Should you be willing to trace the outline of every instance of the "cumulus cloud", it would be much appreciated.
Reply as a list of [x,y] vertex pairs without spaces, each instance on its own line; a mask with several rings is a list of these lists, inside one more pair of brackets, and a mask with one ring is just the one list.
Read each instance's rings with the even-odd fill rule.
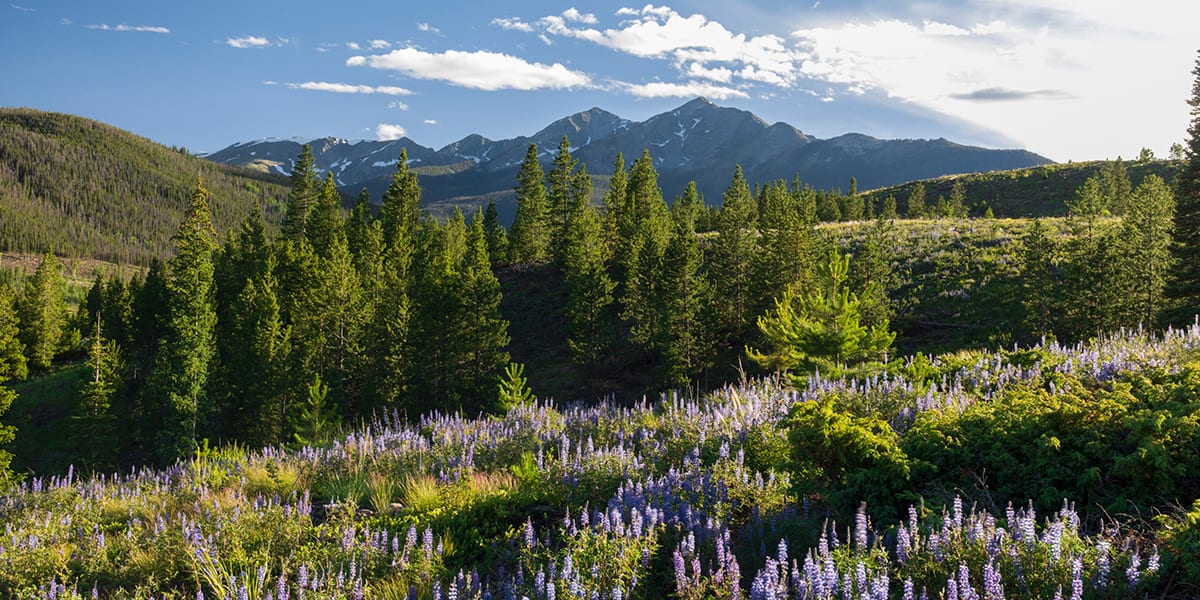
[[378,86],[358,85],[342,83],[309,81],[301,83],[289,83],[283,84],[290,89],[296,89],[347,94],[378,94],[398,96],[405,96],[413,94],[411,90],[393,86]]
[[733,32],[720,23],[699,14],[684,16],[667,6],[647,5],[639,9],[623,8],[617,11],[618,17],[630,17],[614,28],[588,27],[599,23],[593,15],[581,15],[574,9],[528,22],[515,18],[493,20],[493,24],[511,30],[536,33],[540,36],[555,36],[583,40],[620,52],[642,58],[669,61],[685,78],[702,79],[731,84],[736,77],[750,83],[761,83],[785,87],[793,85],[799,72],[799,51],[780,35],[766,34],[756,36]]
[[704,96],[712,99],[721,100],[733,98],[747,98],[749,94],[739,89],[699,82],[676,83],[660,82],[652,82],[644,84],[627,84],[623,86],[631,95],[648,98],[685,98],[699,96]]
[[124,24],[120,24],[115,26],[110,26],[106,24],[93,24],[85,26],[89,29],[107,31],[130,32],[141,32],[160,33],[165,34],[170,33],[170,28],[159,26],[132,26]]
[[391,46],[391,43],[385,40],[378,39],[369,41],[369,46],[371,50],[386,49]]
[[379,124],[375,130],[375,134],[378,141],[392,141],[397,140],[408,134],[405,128],[396,124]]
[[348,49],[356,51],[361,50],[361,46],[356,42],[348,42],[344,44]]
[[245,36],[238,38],[227,38],[224,43],[230,47],[242,49],[247,48],[258,48],[270,46],[271,42],[267,38],[259,36]]
[[587,74],[571,70],[559,63],[550,65],[529,62],[521,58],[506,54],[487,51],[468,52],[452,50],[441,53],[432,53],[408,47],[380,55],[351,57],[345,62],[349,66],[367,66],[377,69],[396,71],[418,79],[443,81],[461,87],[491,91],[506,89],[525,90],[548,89],[569,89],[594,87]]

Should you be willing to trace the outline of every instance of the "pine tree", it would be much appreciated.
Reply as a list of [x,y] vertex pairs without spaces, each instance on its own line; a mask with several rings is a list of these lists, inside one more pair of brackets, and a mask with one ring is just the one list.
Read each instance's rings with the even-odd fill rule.
[[1183,167],[1175,179],[1176,207],[1173,250],[1175,264],[1166,294],[1175,303],[1171,321],[1178,324],[1191,323],[1200,305],[1200,57],[1198,57],[1193,72],[1194,80],[1191,97],[1188,101],[1190,108],[1190,120]]
[[627,188],[627,197],[623,213],[623,225],[614,261],[617,274],[617,293],[622,305],[622,318],[633,321],[632,341],[644,345],[653,329],[655,290],[659,263],[671,232],[671,217],[657,183],[657,174],[648,151],[644,151],[642,156],[632,167]]
[[[375,220],[373,217],[368,189],[363,188],[358,196],[354,207],[346,217],[343,226],[351,253],[357,260],[367,253],[364,247],[367,243],[368,231]],[[373,253],[377,256],[381,253],[381,249]],[[382,246],[382,236],[379,241]],[[379,230],[382,233],[381,226]]]
[[210,194],[198,183],[183,221],[174,237],[175,254],[168,262],[166,272],[167,315],[165,333],[160,345],[154,377],[164,405],[164,424],[158,435],[159,457],[166,463],[188,453],[196,446],[200,422],[209,410],[205,392],[215,350],[216,315],[214,306],[213,253],[217,248],[216,237],[207,200]]
[[508,239],[505,229],[499,222],[498,212],[494,201],[490,201],[484,214],[483,226],[489,254],[494,267],[508,263]]
[[24,347],[20,340],[18,318],[16,307],[16,297],[8,283],[0,282],[0,383],[9,379],[24,379],[27,375],[27,363],[24,351]]
[[1147,176],[1132,194],[1129,210],[1124,219],[1121,235],[1124,279],[1130,290],[1130,294],[1121,296],[1129,299],[1130,309],[1126,324],[1140,323],[1148,327],[1156,324],[1160,312],[1163,308],[1163,289],[1172,268],[1171,244],[1175,206],[1174,198],[1167,184],[1159,176],[1151,174]]
[[483,227],[483,214],[477,211],[467,231],[465,249],[459,268],[463,282],[463,312],[459,318],[465,323],[464,338],[470,342],[460,381],[463,387],[462,396],[475,399],[468,405],[475,409],[492,408],[489,394],[495,387],[501,368],[510,361],[506,349],[509,343],[508,322],[500,314],[502,297],[500,285],[492,270]]
[[1056,248],[1054,242],[1048,235],[1045,227],[1040,219],[1035,219],[1032,225],[1023,238],[1022,267],[1022,305],[1025,315],[1025,327],[1033,337],[1054,336],[1056,318],[1059,312],[1058,305],[1059,292],[1056,271]]
[[576,174],[575,169],[579,162],[570,155],[570,145],[568,137],[564,135],[559,145],[551,171],[545,175],[548,189],[547,196],[548,234],[550,239],[551,253],[557,263],[564,261],[568,240],[567,236],[572,222],[577,216],[581,208],[581,202],[586,203],[587,197],[580,198],[576,186]]
[[102,328],[99,317],[94,326],[88,353],[88,364],[92,375],[80,385],[78,412],[74,418],[75,431],[80,440],[85,440],[85,457],[89,468],[98,471],[108,470],[115,466],[117,445],[116,420],[111,408],[114,398],[124,377],[124,364],[119,347],[115,341],[104,339],[101,334]]
[[896,201],[894,195],[889,194],[884,200],[881,209],[879,210],[878,217],[884,219],[890,220],[898,218]]
[[968,214],[966,206],[967,204],[964,185],[961,179],[956,179],[952,187],[948,203],[947,216],[951,218],[967,218]]
[[614,340],[612,309],[614,284],[608,274],[605,263],[607,254],[603,236],[603,225],[595,209],[589,204],[572,224],[568,235],[571,242],[567,248],[564,267],[568,298],[565,310],[569,328],[568,343],[574,362],[582,367],[600,364],[607,356]]
[[261,274],[247,282],[229,309],[232,323],[221,342],[226,349],[222,358],[222,387],[227,397],[228,420],[234,438],[245,442],[253,447],[272,445],[285,441],[290,395],[285,381],[288,371],[290,344],[290,327],[284,325],[276,293],[278,287],[272,261]]
[[625,223],[631,218],[624,210],[627,202],[628,189],[628,175],[622,153],[618,152],[614,162],[613,173],[610,179],[609,188],[603,197],[604,211],[604,223],[605,239],[610,256],[616,254],[619,243],[621,232],[632,228]]
[[406,149],[402,149],[393,178],[383,196],[379,214],[383,235],[384,247],[386,251],[407,252],[414,240],[421,213],[420,208],[421,190],[417,174],[409,169]]
[[1099,176],[1099,192],[1103,202],[1102,207],[1103,211],[1119,216],[1126,214],[1129,208],[1132,190],[1132,186],[1123,160],[1119,157],[1114,161],[1106,162],[1101,168]]
[[798,295],[796,287],[789,287],[777,301],[774,310],[758,318],[758,326],[766,341],[770,351],[762,352],[746,347],[747,355],[762,367],[778,371],[802,370],[806,371],[819,370],[822,374],[835,376],[860,363],[883,359],[896,335],[890,332],[886,321],[868,328],[860,322],[865,302],[848,288],[849,256],[839,256],[836,251],[830,253],[828,260],[818,264],[816,282],[806,293]]
[[[10,387],[4,384],[11,378],[23,379],[26,375],[26,364],[21,343],[18,337],[17,315],[14,305],[14,295],[6,283],[0,282],[0,418],[7,412],[17,395]],[[0,489],[5,489],[16,480],[10,468],[13,456],[11,452],[2,449],[15,439],[16,427],[0,423]]]
[[63,294],[64,282],[59,261],[52,252],[47,252],[32,278],[27,282],[18,307],[21,340],[25,347],[28,366],[35,369],[48,369],[54,357],[61,351],[67,338],[67,314]]
[[532,403],[535,397],[528,385],[527,379],[524,375],[525,364],[517,363],[509,363],[499,384],[499,390],[497,404],[498,409],[502,411]]
[[335,237],[344,236],[341,212],[341,196],[336,187],[332,172],[329,172],[317,195],[316,203],[309,216],[306,226],[306,237],[318,255],[327,259]]
[[327,399],[329,390],[328,386],[323,384],[319,375],[314,375],[313,382],[306,387],[307,392],[303,402],[299,404],[298,409],[292,416],[293,439],[298,446],[318,446],[327,440],[332,434],[337,425],[336,415]]
[[291,190],[289,194],[282,231],[283,238],[297,240],[304,236],[309,213],[315,197],[318,191],[318,182],[314,159],[310,145],[305,144],[293,167],[291,175]]
[[682,195],[677,197],[671,206],[671,212],[672,218],[676,225],[683,224],[694,232],[701,213],[704,209],[704,201],[700,196],[694,181],[689,181]]
[[543,262],[548,258],[549,244],[549,217],[546,197],[545,176],[538,158],[537,144],[530,144],[517,176],[516,196],[517,210],[509,239],[509,257],[512,262],[518,264]]
[[910,219],[919,219],[926,217],[925,194],[925,189],[924,184],[919,182],[913,188],[908,198],[906,216]]
[[673,234],[663,254],[658,282],[656,286],[658,314],[656,320],[659,327],[654,344],[662,358],[666,376],[673,385],[687,386],[709,367],[713,358],[713,337],[707,313],[712,300],[711,287],[702,272],[703,258],[695,232],[690,223],[682,219],[676,221]]
[[806,280],[810,275],[813,233],[811,226],[805,222],[799,204],[799,195],[789,192],[781,180],[765,188],[759,222],[760,235],[757,241],[758,247],[753,257],[753,279],[751,283],[752,313],[759,314],[771,307],[772,300],[777,297],[789,286]]
[[743,339],[749,330],[753,308],[752,287],[753,267],[756,251],[756,207],[739,165],[728,188],[724,194],[717,224],[717,238],[712,242],[710,258],[718,334],[721,347],[732,349],[736,340]]
[[893,315],[893,309],[889,294],[898,286],[898,278],[891,267],[891,258],[897,254],[894,237],[894,222],[878,218],[869,228],[858,253],[854,258],[850,281],[851,288],[860,290],[860,312],[862,325],[869,327],[888,323]]

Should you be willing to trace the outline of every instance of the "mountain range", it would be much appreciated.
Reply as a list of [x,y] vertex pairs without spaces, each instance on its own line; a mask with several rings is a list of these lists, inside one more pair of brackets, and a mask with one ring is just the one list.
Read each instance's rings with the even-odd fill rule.
[[[325,138],[309,141],[319,170],[332,173],[342,191],[354,197],[365,187],[377,201],[390,180],[402,148],[407,150],[410,166],[420,174],[424,200],[433,208],[440,204],[476,205],[495,198],[502,214],[511,213],[516,172],[530,144],[537,144],[542,160],[548,165],[564,134],[570,139],[572,154],[596,177],[597,193],[603,191],[618,151],[630,165],[646,148],[653,157],[665,197],[680,193],[688,181],[694,181],[710,204],[717,204],[738,163],[750,182],[766,182],[798,176],[807,184],[818,189],[846,188],[852,176],[862,190],[951,174],[1013,169],[1053,163],[1048,158],[1023,150],[998,150],[957,144],[944,139],[882,140],[855,132],[827,139],[817,139],[784,122],[769,124],[749,111],[719,106],[704,98],[696,98],[675,109],[636,123],[596,107],[559,119],[532,135],[494,141],[475,133],[435,151],[406,137],[390,141],[359,141]],[[237,143],[205,156],[211,161],[287,175],[304,142],[274,139]]]

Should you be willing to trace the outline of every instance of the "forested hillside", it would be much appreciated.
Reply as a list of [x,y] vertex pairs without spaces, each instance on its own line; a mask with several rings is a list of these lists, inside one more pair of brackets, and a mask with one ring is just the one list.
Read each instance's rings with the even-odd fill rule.
[[226,231],[252,211],[262,208],[265,223],[278,224],[286,191],[284,179],[249,170],[218,165],[160,145],[104,124],[78,117],[29,109],[0,108],[0,250],[40,253],[50,249],[62,255],[98,258],[123,263],[147,264],[151,258],[166,258],[171,251],[170,238],[183,216],[187,200],[198,179],[215,194],[212,208],[214,222],[220,231]]

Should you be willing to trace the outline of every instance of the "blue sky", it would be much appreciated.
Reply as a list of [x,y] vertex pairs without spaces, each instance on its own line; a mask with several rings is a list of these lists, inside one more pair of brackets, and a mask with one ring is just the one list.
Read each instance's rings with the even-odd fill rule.
[[922,0],[910,3],[857,0],[670,2],[655,5],[613,1],[565,4],[519,0],[499,3],[423,2],[164,2],[19,0],[0,5],[0,104],[74,113],[107,122],[165,144],[210,152],[235,142],[268,137],[384,139],[405,135],[435,149],[474,132],[496,140],[531,133],[558,118],[595,106],[638,121],[703,95],[722,105],[750,110],[769,122],[784,121],[820,138],[854,131],[885,138],[937,138],[988,146],[1026,148],[1059,161],[1131,156],[1145,146],[1164,156],[1170,144],[1185,139],[1193,65],[1200,42],[1192,30],[1200,18],[1200,3],[1189,0]]

